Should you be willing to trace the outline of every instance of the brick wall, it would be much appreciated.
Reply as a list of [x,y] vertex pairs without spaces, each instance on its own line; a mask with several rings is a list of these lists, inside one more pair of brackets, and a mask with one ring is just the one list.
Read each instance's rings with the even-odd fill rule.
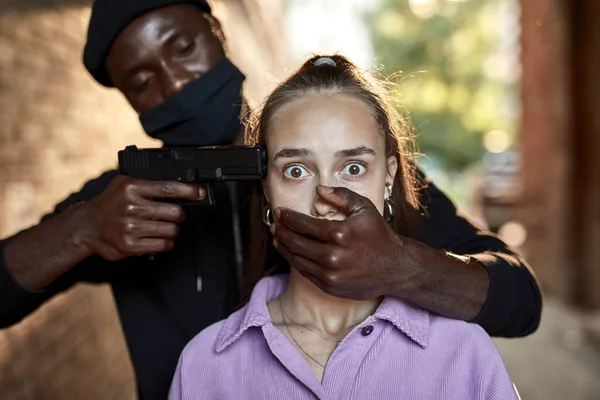
[[521,143],[523,155],[523,219],[528,229],[527,256],[547,292],[588,308],[600,310],[600,265],[597,261],[600,257],[600,207],[600,160],[597,155],[600,144],[600,119],[598,111],[600,96],[600,77],[597,72],[600,65],[600,29],[597,22],[600,15],[600,3],[596,0],[583,0],[575,2],[564,2],[553,0],[522,0],[522,95],[523,111],[521,125]]
[[[136,115],[118,93],[100,87],[91,80],[80,61],[89,14],[88,2],[73,0],[2,0],[0,4],[0,239],[33,224],[59,201],[87,180],[116,165],[116,152],[127,145],[152,146],[157,144],[142,134]],[[18,325],[0,332],[0,400],[56,399],[132,399],[135,392],[133,376],[109,286],[80,286],[55,298]],[[270,0],[264,9],[255,4],[251,10],[244,1],[219,2],[214,5],[228,35],[234,61],[248,74],[247,86],[255,100],[264,92],[264,83],[269,82],[270,74],[281,61],[275,54],[278,42],[270,43],[269,35],[279,20],[277,2]],[[270,27],[268,33],[261,25]]]
[[521,149],[523,156],[523,209],[522,216],[528,231],[526,244],[527,258],[540,278],[546,290],[564,299],[572,297],[574,272],[569,262],[569,251],[567,240],[570,230],[572,202],[568,190],[572,173],[569,135],[572,130],[572,117],[570,111],[570,95],[571,88],[569,58],[570,49],[568,36],[569,18],[560,2],[552,0],[521,0],[521,23],[522,27],[521,42],[522,77],[521,82],[522,112],[520,132]]
[[[151,144],[141,133],[135,115],[124,100],[117,94],[99,87],[89,78],[80,61],[89,10],[80,5],[69,5],[64,7],[3,10],[0,20],[0,237],[4,237],[34,223],[55,204],[88,179],[115,165],[116,151],[130,143]],[[133,376],[109,287],[81,286],[55,299],[17,326],[0,332],[0,399],[132,399],[134,392]]]

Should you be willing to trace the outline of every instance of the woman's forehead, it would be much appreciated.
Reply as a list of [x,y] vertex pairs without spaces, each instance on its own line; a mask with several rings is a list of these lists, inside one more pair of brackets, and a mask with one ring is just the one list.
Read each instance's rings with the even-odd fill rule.
[[268,146],[292,147],[293,146],[318,148],[322,146],[329,148],[341,147],[345,148],[363,145],[370,147],[380,147],[384,145],[384,141],[373,118],[368,107],[362,101],[348,95],[336,94],[315,95],[297,100],[283,107],[276,119],[267,141]]

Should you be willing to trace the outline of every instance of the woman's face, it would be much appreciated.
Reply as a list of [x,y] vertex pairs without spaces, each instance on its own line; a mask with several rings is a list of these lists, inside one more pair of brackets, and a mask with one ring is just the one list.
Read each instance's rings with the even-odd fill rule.
[[383,213],[384,200],[390,196],[385,185],[393,182],[398,163],[394,157],[386,158],[384,137],[379,131],[376,123],[370,115],[368,107],[361,101],[351,96],[337,94],[333,95],[315,95],[297,100],[283,107],[277,117],[266,142],[269,156],[268,175],[264,185],[265,196],[271,208],[286,207],[319,218],[340,220],[346,218],[338,209],[317,196],[316,189],[318,184],[334,187],[345,187],[371,200],[379,211]]

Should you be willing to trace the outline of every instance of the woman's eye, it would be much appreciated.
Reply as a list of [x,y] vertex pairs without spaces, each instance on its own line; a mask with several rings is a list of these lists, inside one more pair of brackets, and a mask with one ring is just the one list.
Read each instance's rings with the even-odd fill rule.
[[347,175],[351,175],[349,176],[355,177],[363,175],[366,171],[366,166],[360,163],[350,163],[346,165],[342,171],[342,174]]
[[284,175],[286,178],[295,179],[300,179],[306,177],[310,175],[307,170],[303,167],[296,165],[291,165],[293,166],[288,166],[284,171]]

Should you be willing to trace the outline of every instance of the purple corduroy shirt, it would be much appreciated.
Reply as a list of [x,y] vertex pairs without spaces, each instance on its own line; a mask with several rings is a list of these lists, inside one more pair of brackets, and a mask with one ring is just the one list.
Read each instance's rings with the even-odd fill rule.
[[180,358],[170,392],[169,400],[214,399],[443,399],[517,399],[511,379],[493,342],[484,330],[477,325],[438,316],[393,297],[386,297],[374,313],[353,329],[333,352],[326,366],[321,384],[302,355],[272,323],[266,304],[280,295],[287,285],[288,275],[266,277],[256,285],[248,304],[225,320],[215,323],[198,334],[185,348]]

